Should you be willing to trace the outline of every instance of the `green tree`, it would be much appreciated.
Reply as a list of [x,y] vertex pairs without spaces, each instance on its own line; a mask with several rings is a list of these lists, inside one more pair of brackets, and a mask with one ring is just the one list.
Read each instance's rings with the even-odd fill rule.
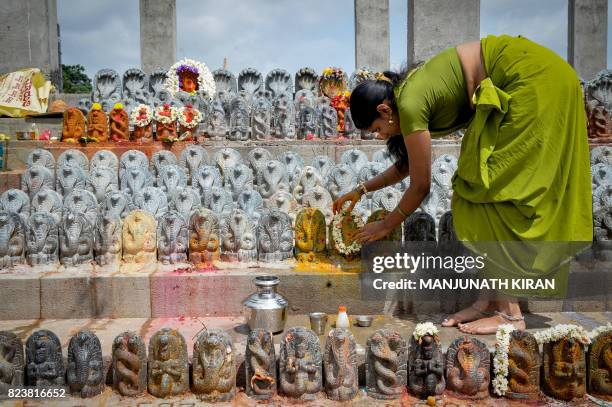
[[62,64],[63,84],[63,93],[89,93],[92,89],[91,79],[85,74],[85,69],[81,64],[73,65],[66,65]]

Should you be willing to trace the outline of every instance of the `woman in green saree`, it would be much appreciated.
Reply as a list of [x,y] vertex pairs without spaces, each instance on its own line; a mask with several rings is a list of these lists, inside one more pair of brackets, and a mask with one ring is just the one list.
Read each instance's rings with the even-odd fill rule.
[[[353,120],[358,128],[377,133],[379,139],[386,140],[390,152],[396,162],[382,174],[360,185],[334,202],[334,211],[339,211],[347,200],[351,202],[350,210],[365,192],[381,189],[410,176],[410,184],[397,207],[384,220],[366,225],[355,237],[362,242],[375,241],[385,236],[420,206],[430,189],[431,167],[431,138],[446,135],[460,128],[465,128],[457,170],[453,178],[452,212],[454,229],[459,240],[469,242],[515,241],[532,242],[549,241],[560,242],[592,240],[592,200],[586,118],[580,81],[574,70],[554,52],[525,38],[501,35],[447,49],[408,73],[387,72],[361,84],[352,92],[350,103]],[[472,334],[494,333],[500,324],[511,323],[518,329],[525,329],[525,324],[517,300],[505,295],[495,300],[481,299],[471,306],[447,318],[442,326],[458,326],[461,331]]]

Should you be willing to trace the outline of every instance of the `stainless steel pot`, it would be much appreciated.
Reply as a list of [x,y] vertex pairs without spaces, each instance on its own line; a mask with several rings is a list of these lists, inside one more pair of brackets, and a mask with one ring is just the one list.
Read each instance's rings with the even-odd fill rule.
[[280,282],[279,278],[274,276],[258,276],[253,281],[258,290],[244,300],[243,304],[246,308],[246,312],[247,324],[251,330],[258,328],[264,329],[276,333],[283,331],[286,321],[286,313],[288,302],[281,294],[277,293],[277,287]]

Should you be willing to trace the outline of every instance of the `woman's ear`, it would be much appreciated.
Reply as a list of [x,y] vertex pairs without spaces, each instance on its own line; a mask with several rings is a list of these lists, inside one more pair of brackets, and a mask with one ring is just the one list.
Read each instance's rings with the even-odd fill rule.
[[390,106],[384,103],[382,103],[378,105],[376,109],[383,118],[386,119],[390,118],[392,113],[392,110]]

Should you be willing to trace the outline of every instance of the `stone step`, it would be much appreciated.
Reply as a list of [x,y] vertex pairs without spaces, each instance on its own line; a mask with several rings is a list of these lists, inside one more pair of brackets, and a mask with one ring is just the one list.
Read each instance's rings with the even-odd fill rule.
[[[153,318],[176,317],[231,316],[245,315],[241,302],[256,289],[251,281],[258,275],[274,275],[280,278],[279,291],[289,300],[289,313],[306,313],[320,311],[333,313],[343,304],[355,314],[373,314],[394,312],[413,313],[452,313],[470,304],[477,297],[477,292],[469,292],[452,301],[443,296],[425,300],[402,293],[386,301],[372,301],[362,299],[359,273],[335,269],[324,271],[302,271],[291,268],[285,269],[261,268],[194,271],[189,264],[169,266],[154,264],[123,264],[112,267],[108,266],[84,265],[78,267],[50,266],[21,266],[0,274],[0,320],[24,319],[119,318]],[[532,312],[591,311],[612,310],[612,292],[604,297],[543,301],[529,300],[523,304],[524,310]]]
[[[21,338],[24,342],[30,334],[39,329],[47,329],[56,333],[62,345],[62,350],[65,358],[70,337],[80,330],[87,329],[92,331],[100,338],[103,355],[107,361],[111,355],[113,339],[120,333],[126,331],[134,331],[141,335],[147,344],[154,333],[160,329],[166,327],[178,329],[186,339],[189,355],[191,359],[194,340],[203,329],[219,328],[227,332],[232,338],[237,358],[237,385],[242,391],[245,385],[244,372],[244,355],[248,330],[242,318],[228,317],[202,317],[180,318],[140,318],[100,319],[78,318],[61,320],[39,319],[0,321],[0,330],[12,331]],[[351,330],[356,339],[361,389],[357,398],[350,404],[361,406],[384,406],[393,405],[402,406],[425,405],[414,397],[407,395],[394,402],[374,400],[365,394],[365,347],[367,339],[378,329],[384,328],[397,330],[407,340],[412,333],[416,323],[425,321],[440,322],[444,315],[439,314],[429,315],[409,315],[398,317],[375,315],[372,326],[368,327],[351,326]],[[70,397],[60,401],[54,400],[53,405],[62,406],[136,406],[179,406],[202,405],[191,392],[181,397],[164,400],[147,395],[134,399],[122,398],[108,385],[103,393],[91,399],[86,400]],[[529,331],[533,332],[561,323],[579,324],[590,330],[611,320],[612,313],[543,313],[526,315],[526,321]],[[475,403],[457,399],[447,394],[438,398],[438,406],[452,405],[463,406],[471,405],[486,406],[518,406],[523,404],[492,397]],[[442,348],[445,352],[450,343],[462,334],[455,328],[440,328],[440,339]],[[296,326],[309,326],[309,320],[306,314],[289,315],[285,329]],[[247,406],[256,405],[255,401],[248,398],[243,392],[239,391],[234,403],[220,403],[215,405],[236,405]],[[544,396],[538,405],[572,406],[593,405],[587,402],[581,403],[563,403]],[[335,406],[340,404],[328,400],[322,392],[316,401],[300,405],[325,406]],[[488,347],[490,351],[494,352],[495,340],[494,334],[478,336]],[[286,405],[292,402],[281,396],[276,396],[271,405]],[[27,406],[48,405],[44,401],[28,400]],[[277,334],[274,338],[277,356],[282,334]],[[23,401],[19,402],[6,401],[0,404],[10,406],[22,406]],[[326,330],[331,329],[335,323],[335,315],[331,314]],[[325,335],[319,336],[321,347],[325,342]]]

